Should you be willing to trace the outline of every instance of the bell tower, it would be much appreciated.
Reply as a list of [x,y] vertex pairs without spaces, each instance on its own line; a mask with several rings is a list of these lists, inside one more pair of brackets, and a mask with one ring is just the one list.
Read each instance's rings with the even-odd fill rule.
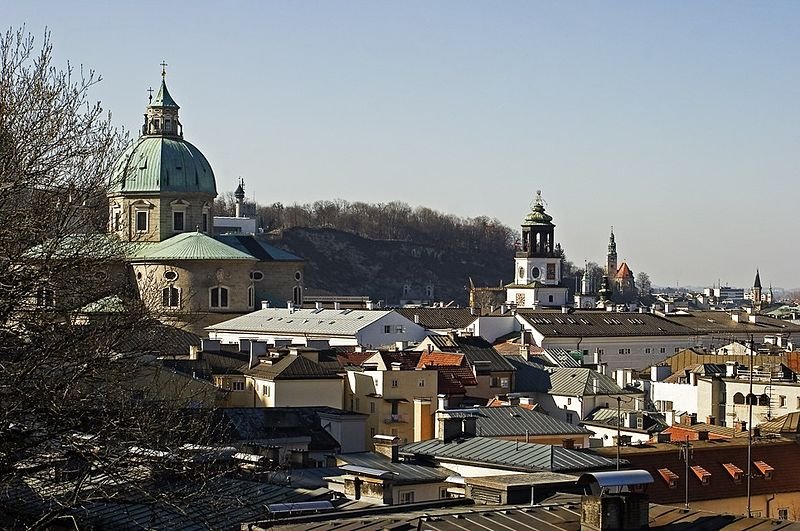
[[608,247],[607,261],[606,274],[609,278],[613,279],[616,274],[618,267],[617,249],[616,246],[615,237],[612,225],[611,229]]
[[155,135],[182,138],[183,136],[182,126],[178,117],[179,106],[170,95],[165,82],[166,70],[167,63],[162,62],[162,78],[161,85],[154,100],[152,96],[152,88],[150,92],[149,102],[144,116],[145,120],[142,129],[142,135]]
[[531,212],[522,223],[522,243],[515,256],[515,263],[516,267],[515,280],[516,284],[529,284],[533,282],[549,285],[558,285],[561,280],[561,253],[554,241],[554,225],[552,221],[553,217],[546,213],[540,190],[538,191]]

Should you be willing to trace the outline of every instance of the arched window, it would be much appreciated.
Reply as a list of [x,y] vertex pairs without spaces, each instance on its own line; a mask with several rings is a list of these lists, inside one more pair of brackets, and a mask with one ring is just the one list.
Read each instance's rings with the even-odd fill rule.
[[218,286],[210,289],[210,308],[228,308],[229,304],[229,291],[227,287]]
[[173,286],[168,286],[162,289],[162,306],[170,308],[176,308],[180,306],[180,290]]
[[297,306],[301,306],[303,301],[302,292],[302,288],[299,286],[295,286],[293,289],[293,304]]
[[250,286],[248,289],[248,307],[253,309],[254,305],[254,287]]
[[744,404],[745,402],[745,398],[743,394],[739,392],[738,392],[734,394],[733,399],[734,404]]
[[751,405],[757,405],[757,399],[756,395],[752,394],[748,394],[746,398],[746,404]]
[[768,395],[767,394],[763,394],[758,397],[758,405],[761,406],[769,406],[770,404],[770,399]]

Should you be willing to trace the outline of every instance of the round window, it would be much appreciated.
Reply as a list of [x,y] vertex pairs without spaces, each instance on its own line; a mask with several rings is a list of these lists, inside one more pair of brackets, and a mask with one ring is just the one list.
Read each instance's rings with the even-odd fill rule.
[[531,277],[535,279],[540,277],[540,271],[538,267],[533,267],[531,271]]
[[302,277],[302,275],[300,271],[296,271],[295,276],[296,281],[300,281]]
[[263,273],[260,271],[251,271],[250,274],[250,279],[254,281],[259,281],[263,279],[264,277]]
[[174,271],[166,271],[163,276],[165,280],[169,281],[173,281],[177,280],[178,276],[178,273]]

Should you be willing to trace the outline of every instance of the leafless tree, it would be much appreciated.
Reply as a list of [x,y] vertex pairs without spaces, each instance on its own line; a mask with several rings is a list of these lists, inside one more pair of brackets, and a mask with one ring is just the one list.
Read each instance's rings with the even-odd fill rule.
[[127,274],[124,245],[104,234],[107,212],[105,189],[124,139],[100,104],[91,101],[88,94],[100,79],[94,72],[54,66],[49,35],[39,47],[25,30],[9,30],[0,37],[0,522],[0,526],[45,528],[58,518],[84,510],[90,502],[134,503],[148,500],[179,505],[180,492],[164,496],[158,474],[198,474],[201,467],[189,466],[185,460],[169,458],[188,442],[201,443],[212,440],[213,428],[198,415],[187,415],[184,407],[214,400],[210,388],[161,369],[151,352],[170,332],[145,311]]

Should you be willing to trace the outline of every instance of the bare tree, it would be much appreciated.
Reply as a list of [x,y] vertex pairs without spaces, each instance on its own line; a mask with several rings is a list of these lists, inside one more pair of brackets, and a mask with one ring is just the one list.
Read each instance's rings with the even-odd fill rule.
[[161,498],[153,478],[162,472],[187,473],[186,463],[167,459],[145,466],[144,456],[171,455],[188,442],[212,441],[212,428],[195,415],[186,415],[184,407],[214,400],[207,387],[162,370],[150,353],[171,331],[157,323],[137,299],[124,262],[126,247],[103,232],[108,212],[105,196],[107,181],[124,140],[100,105],[89,100],[89,91],[100,79],[94,72],[53,66],[49,35],[39,48],[24,30],[10,30],[0,36],[0,521],[13,527],[47,528],[55,519],[85,509],[90,502],[127,502]]

